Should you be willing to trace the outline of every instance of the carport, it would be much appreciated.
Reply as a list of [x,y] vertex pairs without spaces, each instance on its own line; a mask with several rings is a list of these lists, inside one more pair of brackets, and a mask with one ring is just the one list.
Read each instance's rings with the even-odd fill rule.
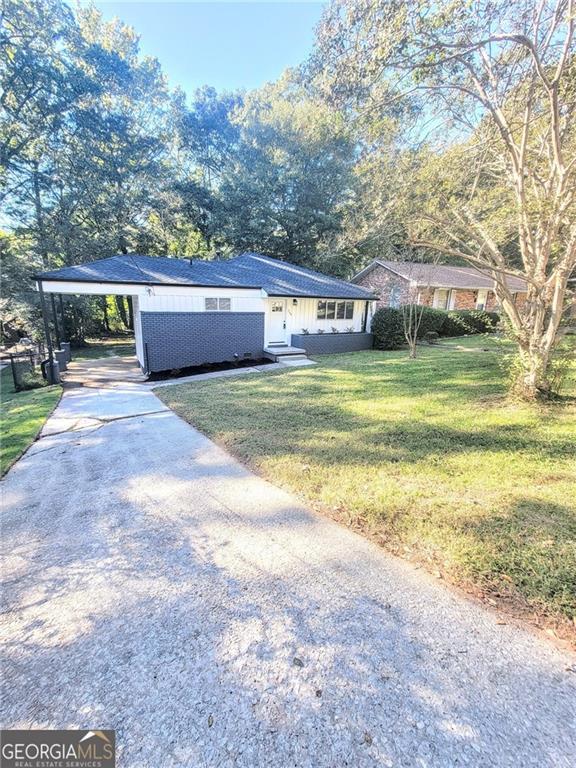
[[[35,277],[39,294],[48,354],[48,375],[51,381],[57,380],[55,361],[62,369],[62,362],[70,360],[69,349],[69,343],[63,338],[65,333],[63,295],[98,295],[103,296],[114,295],[131,297],[134,309],[134,329],[137,357],[142,366],[142,356],[138,355],[138,347],[142,348],[141,330],[140,323],[136,321],[138,301],[138,296],[135,290],[135,286],[123,283],[101,283],[47,279],[39,275]],[[55,336],[53,339],[52,328]]]

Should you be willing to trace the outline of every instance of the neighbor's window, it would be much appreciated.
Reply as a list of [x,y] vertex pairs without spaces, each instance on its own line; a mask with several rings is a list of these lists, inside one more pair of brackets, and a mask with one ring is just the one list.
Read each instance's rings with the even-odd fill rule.
[[317,312],[317,319],[326,319],[326,308],[327,302],[325,301],[318,301]]
[[488,291],[486,290],[478,290],[476,298],[476,310],[485,310],[487,301]]
[[205,298],[205,311],[231,311],[231,298]]
[[449,304],[450,290],[448,289],[439,289],[438,287],[435,291],[433,303],[433,307],[439,309],[447,309]]
[[393,285],[390,290],[389,299],[389,307],[396,308],[400,307],[400,303],[402,291],[401,287],[397,285]]
[[335,319],[336,306],[336,302],[334,301],[328,301],[326,307],[326,319]]

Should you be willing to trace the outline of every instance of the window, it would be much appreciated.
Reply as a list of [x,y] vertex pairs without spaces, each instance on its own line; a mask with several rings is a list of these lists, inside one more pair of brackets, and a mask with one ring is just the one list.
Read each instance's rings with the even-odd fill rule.
[[332,319],[345,319],[349,320],[353,319],[354,313],[354,301],[331,301],[319,300],[317,306],[317,320]]
[[439,309],[446,309],[448,306],[450,293],[450,289],[436,289],[434,295],[433,303],[433,307]]
[[393,285],[390,290],[389,299],[389,306],[393,308],[398,308],[400,305],[401,294],[402,292],[401,287],[397,285]]
[[231,298],[205,298],[205,311],[231,311]]
[[476,302],[476,310],[484,310],[486,307],[488,291],[485,289],[477,291]]

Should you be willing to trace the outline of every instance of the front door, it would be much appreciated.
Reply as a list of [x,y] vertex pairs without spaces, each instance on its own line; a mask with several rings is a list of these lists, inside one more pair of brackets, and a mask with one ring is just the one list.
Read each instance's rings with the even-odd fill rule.
[[286,343],[286,301],[282,299],[270,301],[270,306],[268,320],[268,344]]

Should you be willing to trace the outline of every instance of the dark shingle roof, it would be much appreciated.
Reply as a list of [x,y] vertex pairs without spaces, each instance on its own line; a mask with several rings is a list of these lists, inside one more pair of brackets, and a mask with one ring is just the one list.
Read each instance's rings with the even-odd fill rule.
[[[392,261],[376,260],[358,275],[354,279],[379,265],[393,271],[408,280],[415,281],[418,285],[445,288],[478,289],[493,289],[494,282],[491,276],[471,267],[440,265],[425,263],[399,262]],[[522,279],[511,276],[506,276],[506,281],[511,291],[521,292],[526,291],[526,284]]]
[[271,296],[304,296],[326,298],[371,299],[374,295],[365,288],[290,263],[251,253],[245,253],[232,259],[208,261],[134,255],[119,255],[79,265],[42,273],[37,277],[47,280],[90,282],[145,284],[247,288],[262,288]]

